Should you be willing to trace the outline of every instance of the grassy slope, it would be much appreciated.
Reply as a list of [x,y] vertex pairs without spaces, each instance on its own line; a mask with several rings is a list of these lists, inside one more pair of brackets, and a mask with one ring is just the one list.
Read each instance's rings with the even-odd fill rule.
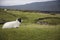
[[[35,13],[35,12],[22,12],[22,11],[7,11],[7,13],[4,12],[2,12],[5,13],[5,14],[2,15],[2,14],[0,14],[0,18],[2,18],[3,15],[3,17],[6,20],[10,21],[10,20],[15,20],[17,18],[21,17],[23,20],[22,24],[20,26],[18,29],[16,28],[15,30],[13,27],[12,29],[1,29],[2,25],[0,25],[0,40],[60,40],[59,36],[60,37],[60,31],[59,30],[60,30],[60,25],[39,25],[39,24],[36,24],[34,22],[34,20],[41,17],[48,17],[49,16],[50,17],[50,16],[53,17],[53,15],[50,15],[50,14]],[[54,15],[54,18],[55,16],[60,17],[58,14],[57,15]],[[10,15],[10,14],[13,14],[17,16]],[[9,15],[8,13],[10,13]],[[6,15],[5,15],[6,14]],[[6,18],[6,19],[5,18]]]

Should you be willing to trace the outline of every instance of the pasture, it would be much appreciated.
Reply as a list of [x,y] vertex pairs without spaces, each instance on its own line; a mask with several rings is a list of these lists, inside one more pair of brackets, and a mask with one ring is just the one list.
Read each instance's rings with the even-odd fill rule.
[[[13,10],[3,11],[4,10],[0,11],[0,19],[1,17],[0,22],[2,22],[13,21],[17,19],[15,18],[22,18],[23,22],[21,24],[19,28],[3,29],[1,28],[3,25],[4,24],[0,24],[0,40],[60,40],[60,19],[53,19],[54,20],[51,19],[43,20],[41,21],[46,21],[52,23],[57,23],[57,25],[43,24],[39,24],[34,21],[37,21],[35,20],[39,18],[50,17],[58,17],[59,18],[60,16],[60,14],[53,15],[44,13],[34,12],[29,12],[19,11]],[[5,21],[2,21],[3,20]]]

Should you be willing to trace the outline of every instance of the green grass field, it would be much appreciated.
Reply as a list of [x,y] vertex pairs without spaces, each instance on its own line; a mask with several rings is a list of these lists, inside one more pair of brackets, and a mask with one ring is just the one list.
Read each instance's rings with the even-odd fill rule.
[[[23,22],[21,24],[19,28],[3,29],[2,28],[3,24],[0,24],[0,40],[60,40],[60,25],[59,24],[57,25],[49,25],[41,24],[43,25],[35,23],[35,20],[39,18],[48,17],[60,17],[60,14],[53,15],[42,13],[34,12],[30,12],[16,11],[12,10],[11,12],[11,10],[5,11],[1,10],[3,11],[0,11],[0,18],[2,18],[6,21],[12,21],[17,19],[15,18],[22,18]],[[56,21],[53,21],[59,23],[60,22],[60,18],[59,20],[53,19]],[[49,19],[45,20],[52,23],[53,22],[51,18],[49,21],[47,20]],[[1,23],[1,19],[0,21]]]

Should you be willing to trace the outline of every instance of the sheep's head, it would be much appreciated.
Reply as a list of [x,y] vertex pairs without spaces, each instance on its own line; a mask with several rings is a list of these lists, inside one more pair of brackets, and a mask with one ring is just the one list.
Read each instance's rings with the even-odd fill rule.
[[18,18],[18,21],[21,22],[21,18]]

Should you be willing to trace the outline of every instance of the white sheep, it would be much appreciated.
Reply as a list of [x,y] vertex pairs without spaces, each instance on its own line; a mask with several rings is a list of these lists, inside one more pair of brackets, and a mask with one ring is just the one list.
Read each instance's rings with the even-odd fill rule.
[[16,21],[6,22],[3,26],[2,28],[4,29],[5,28],[18,28],[21,23],[21,18],[18,18]]

